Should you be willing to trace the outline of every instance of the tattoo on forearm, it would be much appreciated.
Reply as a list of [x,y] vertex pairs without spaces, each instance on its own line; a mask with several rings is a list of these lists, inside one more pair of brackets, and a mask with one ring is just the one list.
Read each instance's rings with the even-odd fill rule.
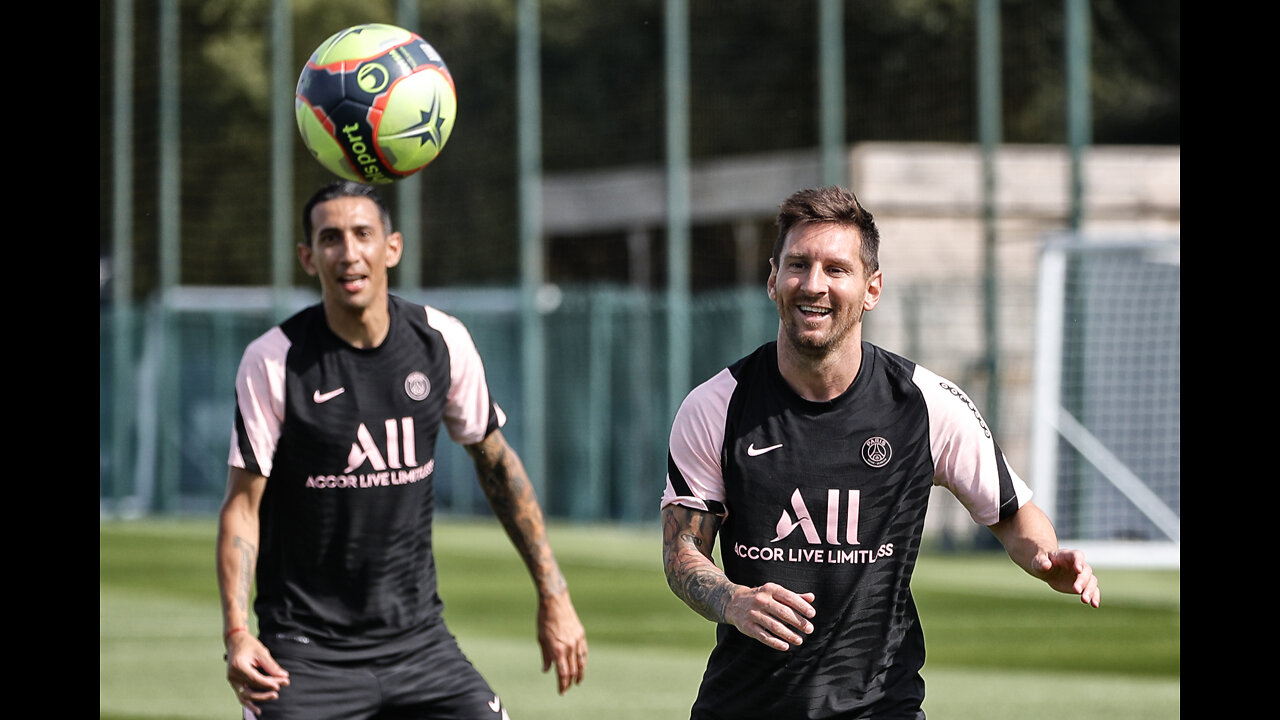
[[476,467],[478,481],[492,508],[518,552],[524,560],[542,593],[557,594],[566,588],[567,584],[557,565],[548,540],[543,516],[531,483],[517,455],[502,441],[486,441],[468,448]]
[[673,592],[703,617],[718,622],[725,622],[725,611],[734,586],[710,558],[720,520],[716,516],[672,505],[664,515],[663,540],[665,566],[668,583]]
[[237,609],[243,615],[242,619],[247,625],[251,598],[251,590],[255,572],[257,551],[256,545],[237,535],[234,539],[234,545],[240,554],[240,575],[233,594]]

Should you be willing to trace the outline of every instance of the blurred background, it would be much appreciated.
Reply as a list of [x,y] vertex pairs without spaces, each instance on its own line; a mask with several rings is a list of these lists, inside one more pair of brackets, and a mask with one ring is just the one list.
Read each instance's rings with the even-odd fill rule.
[[[1097,547],[1104,562],[1176,567],[1180,511],[1180,8],[1159,0],[610,0],[199,0],[105,0],[100,3],[100,508],[102,518],[214,514],[224,491],[238,357],[248,341],[319,296],[295,258],[302,202],[331,177],[303,148],[294,122],[293,87],[308,56],[326,37],[349,25],[382,21],[417,31],[443,55],[458,88],[459,118],[442,155],[423,172],[383,190],[409,249],[392,276],[393,292],[441,308],[467,323],[486,362],[491,389],[512,420],[504,431],[529,468],[548,515],[558,519],[643,525],[657,522],[670,419],[687,390],[776,334],[776,314],[764,291],[778,202],[801,187],[835,183],[854,189],[881,225],[885,299],[866,319],[865,338],[915,360],[964,387],[1065,538]],[[437,456],[437,501],[443,513],[466,516],[489,512],[464,452],[444,439]],[[940,547],[971,548],[989,541],[949,496],[940,493],[930,514],[929,539]]]

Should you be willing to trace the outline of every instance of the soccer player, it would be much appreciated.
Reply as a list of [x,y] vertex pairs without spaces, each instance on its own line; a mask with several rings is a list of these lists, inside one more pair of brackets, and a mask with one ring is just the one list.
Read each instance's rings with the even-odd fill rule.
[[[717,624],[717,639],[691,712],[691,719],[776,720],[830,718],[922,719],[924,639],[910,588],[932,486],[941,484],[961,501],[975,521],[990,528],[1018,566],[1060,592],[1078,595],[1084,605],[1099,606],[1099,583],[1080,551],[1059,549],[1054,528],[1007,462],[970,398],[956,385],[908,360],[862,340],[862,315],[876,307],[882,290],[878,231],[871,214],[845,189],[830,187],[797,191],[781,205],[767,288],[781,318],[777,337],[707,380],[686,397],[673,421],[662,510],[664,567],[671,590],[698,613]],[[711,561],[718,534],[724,570]]]
[[[319,279],[322,301],[297,313],[247,345],[238,370],[228,486],[218,522],[217,569],[223,612],[228,680],[248,719],[406,717],[457,720],[507,718],[504,704],[461,651],[442,619],[432,544],[434,447],[441,427],[468,451],[490,505],[530,572],[537,591],[537,634],[545,671],[555,664],[560,694],[583,679],[588,650],[584,632],[546,534],[543,515],[521,461],[503,437],[504,413],[490,396],[482,361],[466,328],[453,316],[388,294],[388,270],[400,261],[404,238],[392,228],[387,206],[371,186],[343,181],[320,188],[303,209],[304,240],[296,248],[304,270]],[[256,579],[257,637],[248,631],[252,588]]]

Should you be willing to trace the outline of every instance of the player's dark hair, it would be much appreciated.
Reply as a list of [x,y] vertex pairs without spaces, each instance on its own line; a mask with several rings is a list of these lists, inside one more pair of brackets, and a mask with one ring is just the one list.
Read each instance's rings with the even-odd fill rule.
[[310,244],[313,228],[311,214],[314,207],[323,202],[344,197],[364,197],[373,201],[379,211],[385,235],[393,232],[390,211],[378,191],[372,186],[351,181],[336,181],[322,187],[314,193],[304,206],[302,213],[302,218],[305,244]]
[[835,186],[798,190],[782,203],[776,222],[779,232],[773,248],[772,259],[776,267],[780,262],[782,249],[788,235],[798,225],[810,223],[830,223],[856,228],[860,236],[860,254],[865,270],[869,274],[878,270],[879,233],[871,213],[863,207],[852,192]]

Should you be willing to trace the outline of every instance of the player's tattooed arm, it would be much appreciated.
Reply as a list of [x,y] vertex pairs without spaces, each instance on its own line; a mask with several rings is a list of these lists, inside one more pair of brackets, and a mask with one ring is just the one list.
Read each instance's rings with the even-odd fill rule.
[[229,468],[227,493],[220,511],[217,544],[217,570],[224,614],[224,632],[236,628],[248,628],[251,609],[251,594],[258,557],[259,528],[258,511],[266,481],[264,477],[239,468]]
[[669,585],[675,594],[694,610],[709,620],[732,625],[744,634],[776,650],[784,651],[804,641],[804,636],[813,632],[813,592],[797,593],[770,581],[758,587],[747,587],[733,583],[711,558],[714,539],[722,520],[715,514],[674,505],[663,508],[663,533],[664,565]]
[[664,566],[668,583],[673,592],[704,618],[717,622],[726,622],[725,611],[736,587],[714,563],[711,556],[721,519],[715,514],[675,505],[670,505],[663,509],[663,552]]
[[478,481],[499,521],[531,572],[542,596],[555,595],[564,591],[568,585],[558,567],[546,533],[544,518],[531,483],[520,459],[499,431],[495,431],[480,442],[466,447],[475,465]]
[[267,478],[243,469],[233,467],[229,470],[227,493],[220,511],[217,545],[218,578],[223,611],[226,678],[239,703],[253,714],[260,714],[259,703],[278,700],[280,690],[289,684],[289,673],[273,658],[269,650],[249,630],[252,586],[259,554],[260,530],[258,514]]
[[497,430],[482,441],[466,447],[475,465],[479,482],[495,513],[529,570],[538,591],[538,641],[542,651],[543,672],[555,665],[559,691],[562,695],[571,685],[583,682],[588,650],[585,631],[569,598],[567,583],[558,565],[548,539],[542,512],[522,462]]
[[240,557],[238,578],[231,588],[232,600],[232,605],[239,626],[247,627],[249,623],[249,609],[251,605],[251,593],[258,552],[256,544],[248,539],[240,536],[236,536],[232,538],[232,546]]

